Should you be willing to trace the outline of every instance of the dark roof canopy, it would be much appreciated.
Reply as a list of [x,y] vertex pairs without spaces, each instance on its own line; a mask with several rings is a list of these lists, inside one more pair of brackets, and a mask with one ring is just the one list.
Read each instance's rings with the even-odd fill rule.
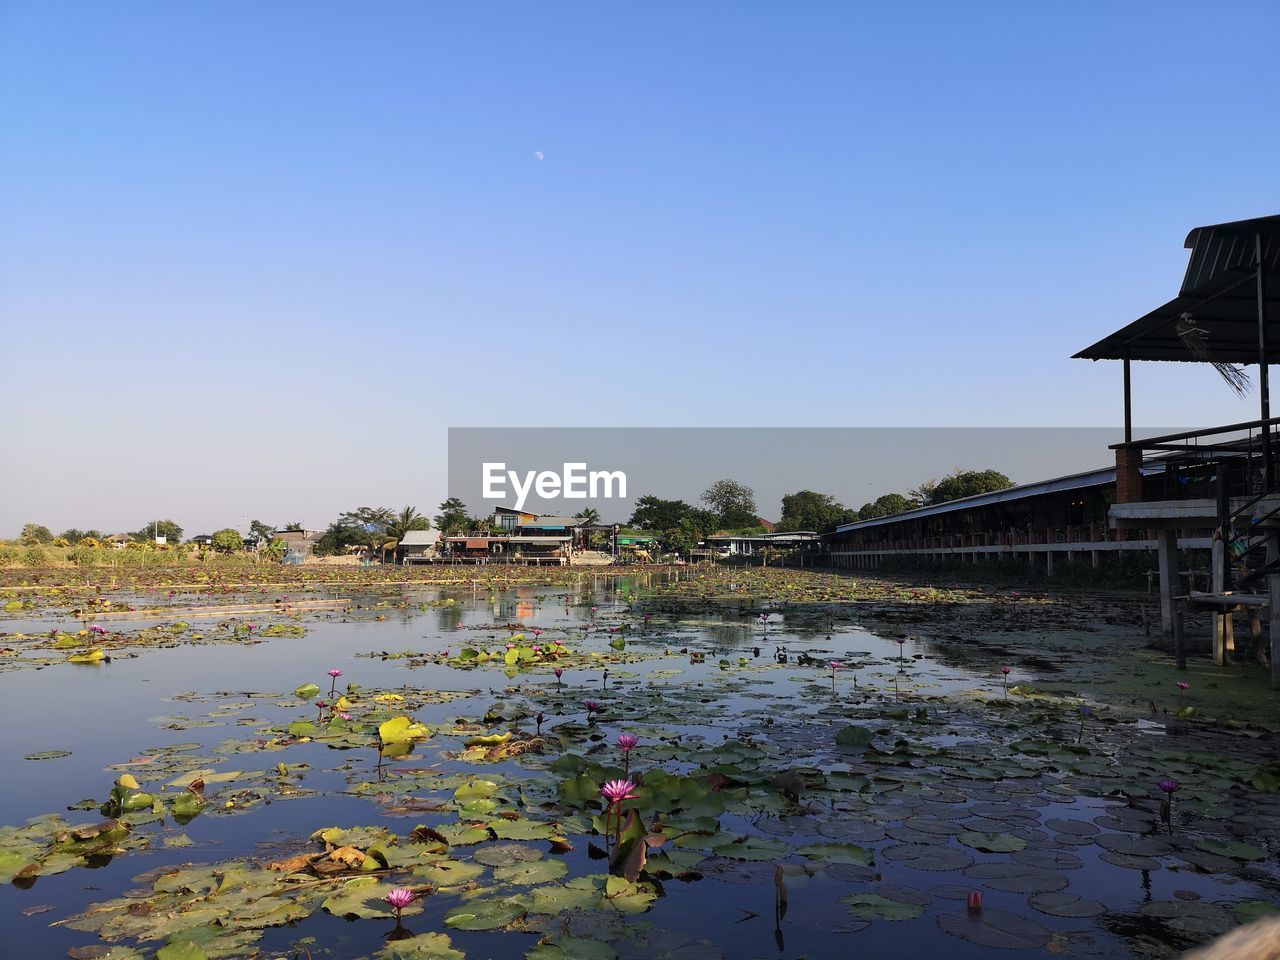
[[[1188,234],[1184,245],[1192,251],[1179,296],[1075,355],[1076,358],[1187,361],[1204,360],[1243,364],[1257,363],[1259,358],[1256,274],[1256,241],[1261,235],[1266,297],[1268,363],[1280,363],[1280,214],[1243,221],[1197,227]],[[1189,313],[1201,334],[1208,356],[1195,357],[1174,328],[1182,315]]]

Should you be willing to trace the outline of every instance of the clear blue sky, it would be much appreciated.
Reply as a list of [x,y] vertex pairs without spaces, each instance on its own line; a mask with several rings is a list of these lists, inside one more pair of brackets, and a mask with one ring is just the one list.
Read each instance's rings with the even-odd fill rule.
[[[1068,360],[1071,353],[1173,296],[1186,262],[1181,243],[1190,226],[1280,211],[1280,128],[1273,78],[1280,14],[1275,1],[1204,3],[329,3],[9,2],[0,7],[0,330],[3,448],[0,536],[29,520],[60,526],[135,527],[154,514],[171,515],[191,531],[258,518],[323,525],[339,510],[366,503],[434,505],[443,495],[447,425],[1113,425],[1120,419],[1119,366]],[[1135,417],[1141,423],[1213,423],[1255,415],[1203,367],[1138,366]]]

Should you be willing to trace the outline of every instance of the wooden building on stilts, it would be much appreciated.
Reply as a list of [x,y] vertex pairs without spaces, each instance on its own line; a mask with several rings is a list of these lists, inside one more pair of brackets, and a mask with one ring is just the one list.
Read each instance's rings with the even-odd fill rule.
[[[1268,367],[1280,359],[1280,215],[1193,228],[1185,240],[1191,259],[1177,297],[1076,354],[1077,358],[1123,362],[1124,442],[1115,445],[1115,503],[1109,508],[1108,521],[1118,539],[1131,530],[1159,530],[1158,550],[1163,628],[1173,636],[1180,667],[1185,667],[1182,615],[1185,610],[1212,612],[1214,660],[1221,665],[1234,657],[1234,616],[1248,615],[1259,650],[1269,654],[1272,686],[1280,690],[1280,469],[1280,418],[1271,417]],[[1133,438],[1130,366],[1136,360],[1210,363],[1241,396],[1254,389],[1260,402],[1258,419],[1168,435],[1138,439]],[[1183,591],[1179,584],[1177,545],[1181,531],[1212,528],[1211,586],[1205,591]],[[1192,495],[1178,497],[1179,487],[1166,487],[1158,500],[1144,492],[1143,471],[1154,461],[1179,464],[1181,471],[1202,481],[1182,487]],[[1247,368],[1257,365],[1255,384]]]

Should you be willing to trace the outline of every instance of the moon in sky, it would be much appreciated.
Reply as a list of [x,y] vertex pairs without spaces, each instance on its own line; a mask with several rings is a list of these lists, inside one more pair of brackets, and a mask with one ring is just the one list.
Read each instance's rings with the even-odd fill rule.
[[533,157],[541,162],[544,158],[544,155],[542,151],[536,151],[533,153]]

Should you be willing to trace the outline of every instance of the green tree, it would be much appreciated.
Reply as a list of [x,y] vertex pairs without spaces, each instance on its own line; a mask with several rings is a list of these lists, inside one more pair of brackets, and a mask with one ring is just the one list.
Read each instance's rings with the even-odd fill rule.
[[720,516],[721,525],[727,529],[731,529],[758,525],[758,520],[753,490],[740,482],[726,478],[717,481],[701,494],[700,501]]
[[384,531],[386,540],[402,540],[405,534],[411,531],[430,529],[431,525],[429,518],[419,513],[414,507],[405,506],[401,511],[395,514],[386,526]]
[[325,531],[312,550],[319,555],[341,554],[347,547],[358,545],[367,547],[373,552],[382,552],[387,541],[391,538],[387,531],[398,521],[398,515],[389,508],[362,507],[344,513]]
[[472,521],[468,514],[466,504],[457,497],[450,497],[439,505],[440,513],[435,516],[434,521],[435,527],[445,535],[455,534],[470,529]]
[[673,528],[694,508],[683,500],[668,500],[653,496],[641,496],[636,501],[634,510],[629,522],[629,526],[645,530],[663,531]]
[[21,528],[20,541],[25,546],[35,546],[50,543],[55,537],[48,527],[33,523],[27,523]]
[[824,532],[858,517],[858,513],[837,502],[832,496],[806,490],[782,497],[782,515],[777,527],[779,531],[808,530],[818,532]]
[[233,528],[225,528],[212,533],[212,547],[219,552],[228,553],[243,551],[243,536],[239,531]]
[[859,511],[859,518],[865,520],[894,515],[910,510],[914,506],[908,498],[899,493],[889,493],[882,496],[872,503],[865,504]]
[[255,537],[261,542],[265,544],[270,543],[276,533],[276,528],[270,526],[258,520],[253,520],[250,524],[249,529],[251,536]]
[[679,554],[688,554],[696,545],[698,538],[690,520],[686,517],[676,526],[660,532],[659,540],[663,548],[671,552]]
[[600,515],[597,509],[589,507],[575,514],[575,518],[585,520],[590,524],[594,525],[600,523]]
[[288,546],[287,542],[279,538],[275,538],[266,543],[261,549],[262,555],[266,558],[273,561],[278,562],[282,561],[288,550]]
[[689,530],[700,540],[714,533],[720,528],[721,522],[720,516],[712,511],[700,508],[691,508],[681,520],[681,525],[686,525]]
[[283,532],[304,532],[305,528],[301,522],[290,522],[284,527]]
[[942,503],[975,495],[1003,490],[1014,486],[1013,481],[1003,473],[993,469],[977,471],[958,468],[953,474],[938,481],[932,492],[932,503]]
[[182,543],[183,528],[172,520],[164,519],[153,521],[132,534],[135,539],[141,541],[151,542],[154,536],[164,536],[168,543]]

